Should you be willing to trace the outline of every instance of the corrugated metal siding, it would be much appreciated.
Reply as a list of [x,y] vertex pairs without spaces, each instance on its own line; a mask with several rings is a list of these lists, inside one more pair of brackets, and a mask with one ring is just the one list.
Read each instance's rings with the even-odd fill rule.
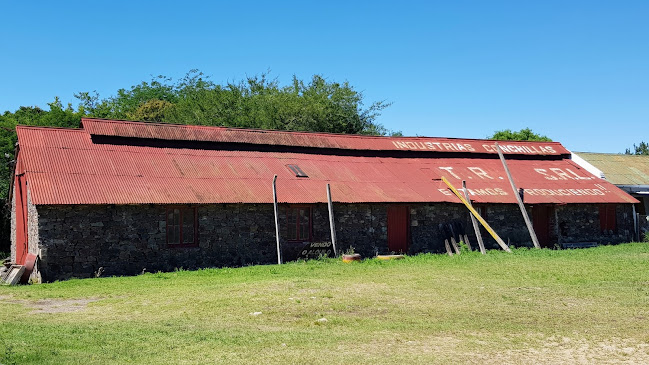
[[[496,156],[489,158],[412,158],[366,157],[249,151],[231,151],[93,144],[86,131],[49,128],[18,127],[21,158],[24,164],[35,204],[151,204],[264,203],[272,203],[272,177],[277,174],[278,201],[286,203],[305,203],[326,202],[325,184],[330,183],[334,202],[459,202],[439,179],[444,176],[459,187],[463,179],[473,192],[472,199],[479,203],[516,203],[503,168]],[[589,174],[570,160],[518,160],[508,161],[517,186],[526,190],[525,203],[612,203],[635,202],[633,198],[610,184]],[[298,165],[309,177],[300,179],[288,168],[288,164]]]
[[[386,137],[297,132],[239,129],[233,128],[162,124],[92,119],[82,119],[83,128],[91,135],[114,136],[166,140],[256,144],[282,146],[295,146],[334,149],[367,150],[387,150],[478,153],[496,154],[492,141],[482,140],[416,137]],[[570,153],[558,142],[530,142],[500,141],[504,153],[512,155],[564,155]]]
[[649,185],[649,156],[641,155],[609,154],[576,152],[580,157],[596,167],[604,173],[606,180],[613,184],[620,185]]

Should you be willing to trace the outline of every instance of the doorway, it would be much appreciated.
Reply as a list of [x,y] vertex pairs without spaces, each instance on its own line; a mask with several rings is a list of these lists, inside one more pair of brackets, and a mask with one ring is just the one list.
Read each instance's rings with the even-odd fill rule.
[[389,206],[387,212],[387,238],[389,251],[397,253],[406,253],[408,249],[409,237],[409,208],[406,206]]
[[22,266],[25,262],[25,259],[28,252],[28,220],[27,191],[25,175],[23,174],[15,176],[15,183],[14,187],[16,200],[15,202],[16,230],[16,263]]
[[534,205],[532,209],[532,213],[533,227],[540,245],[543,248],[549,248],[553,247],[553,243],[551,242],[550,225],[551,218],[554,213],[554,206],[550,205]]

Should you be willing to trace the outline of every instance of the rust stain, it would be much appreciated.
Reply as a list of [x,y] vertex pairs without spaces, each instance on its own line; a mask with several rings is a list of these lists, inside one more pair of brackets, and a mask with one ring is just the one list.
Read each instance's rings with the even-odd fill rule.
[[[145,123],[84,120],[85,129],[71,130],[53,128],[17,127],[21,149],[19,158],[24,165],[34,204],[163,204],[272,203],[272,176],[277,174],[278,200],[283,203],[326,203],[325,185],[331,183],[333,200],[337,202],[460,202],[453,194],[435,180],[445,175],[454,185],[466,180],[473,201],[483,203],[516,203],[501,163],[496,155],[467,153],[458,158],[443,154],[414,158],[377,157],[303,153],[160,148],[143,146],[94,144],[88,133],[118,133],[125,136],[183,138],[248,141],[254,136],[256,143],[309,143],[320,146],[342,146],[369,149],[382,138],[299,133],[235,130],[227,128],[171,126]],[[509,159],[508,164],[518,187],[524,189],[524,201],[529,204],[548,203],[632,203],[637,201],[613,185],[591,175],[567,158],[549,156],[532,159]],[[298,178],[286,164],[296,164],[310,177]],[[554,143],[554,151],[561,151],[560,144]],[[476,143],[488,144],[492,142],[471,140]]]

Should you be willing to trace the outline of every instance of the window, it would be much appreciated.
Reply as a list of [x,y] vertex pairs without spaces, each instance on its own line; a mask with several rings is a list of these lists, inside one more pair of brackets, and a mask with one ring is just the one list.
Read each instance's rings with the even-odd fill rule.
[[197,246],[197,229],[198,225],[197,220],[197,209],[194,207],[171,207],[167,209],[166,228],[167,244],[175,246]]
[[306,207],[302,206],[300,207],[287,207],[286,212],[287,223],[286,226],[286,239],[290,241],[311,241],[311,207]]
[[616,204],[603,204],[599,206],[600,228],[603,233],[614,233],[616,230]]

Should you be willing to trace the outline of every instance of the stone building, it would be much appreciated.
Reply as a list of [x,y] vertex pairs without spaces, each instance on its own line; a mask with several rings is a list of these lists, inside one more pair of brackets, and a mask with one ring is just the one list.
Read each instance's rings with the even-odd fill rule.
[[[336,233],[340,252],[351,248],[366,257],[394,252],[444,252],[444,234],[440,224],[452,222],[465,227],[470,241],[475,239],[467,210],[440,180],[443,175],[457,187],[465,180],[472,202],[503,239],[517,246],[531,246],[531,241],[506,175],[492,141],[461,139],[410,137],[384,137],[256,130],[83,119],[81,129],[17,127],[19,148],[11,196],[12,212],[12,259],[21,265],[29,252],[38,257],[37,271],[45,281],[92,276],[100,270],[105,275],[128,275],[151,271],[271,263],[277,260],[272,182],[276,174],[281,250],[285,260],[294,259],[306,243],[330,241],[326,183],[331,186]],[[631,209],[636,200],[611,184],[595,177],[570,160],[570,153],[557,142],[505,142],[501,146],[543,247],[554,247],[557,243],[590,241],[607,244],[631,239],[633,225]],[[497,248],[495,241],[489,239],[486,246]]]

